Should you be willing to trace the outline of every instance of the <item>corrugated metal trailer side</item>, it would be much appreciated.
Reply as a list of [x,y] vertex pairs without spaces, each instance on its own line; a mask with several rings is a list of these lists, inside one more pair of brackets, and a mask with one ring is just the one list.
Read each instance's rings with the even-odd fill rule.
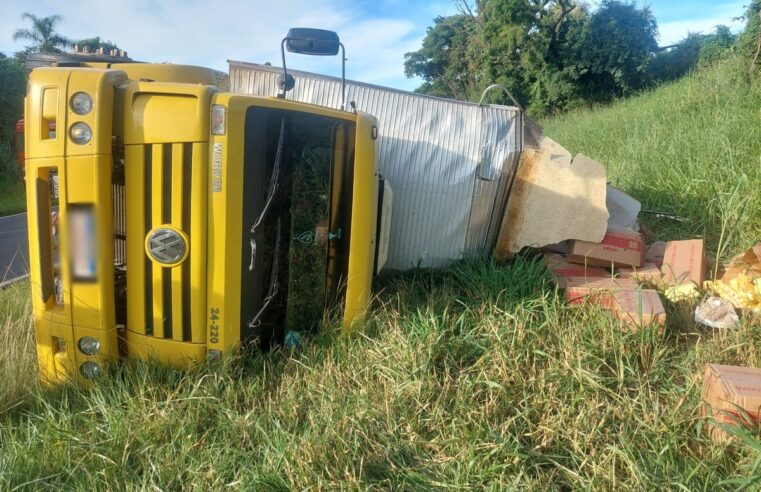
[[[523,114],[519,108],[510,106],[486,105],[444,99],[346,80],[346,100],[360,110],[375,116],[379,122],[379,168],[394,190],[394,198],[387,268],[403,270],[415,267],[443,267],[465,256],[489,256],[494,248],[509,189],[522,147]],[[341,79],[311,73],[288,70],[295,80],[295,88],[286,94],[288,99],[334,108],[341,107]],[[232,92],[263,96],[275,96],[278,91],[278,79],[282,72],[276,67],[242,62],[230,61],[230,79]]]

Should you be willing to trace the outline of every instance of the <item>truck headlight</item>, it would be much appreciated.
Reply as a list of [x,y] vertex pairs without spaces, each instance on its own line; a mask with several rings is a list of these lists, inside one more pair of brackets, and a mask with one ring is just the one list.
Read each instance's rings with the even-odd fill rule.
[[84,115],[89,114],[93,107],[93,101],[92,97],[88,94],[84,92],[77,92],[71,97],[70,102],[70,107],[73,112],[79,115]]
[[225,135],[225,107],[222,105],[218,105],[214,104],[216,105],[212,105],[211,112],[211,133],[214,135]]
[[102,375],[103,371],[99,364],[95,362],[91,361],[87,361],[80,365],[79,369],[81,374],[86,378],[91,380],[99,377]]
[[97,354],[100,350],[100,343],[98,339],[90,336],[86,336],[79,339],[78,343],[78,347],[80,351],[84,354],[89,356],[93,356]]
[[92,130],[89,125],[83,122],[77,122],[72,124],[69,130],[69,135],[71,139],[75,144],[82,145],[86,144],[90,142],[92,138]]

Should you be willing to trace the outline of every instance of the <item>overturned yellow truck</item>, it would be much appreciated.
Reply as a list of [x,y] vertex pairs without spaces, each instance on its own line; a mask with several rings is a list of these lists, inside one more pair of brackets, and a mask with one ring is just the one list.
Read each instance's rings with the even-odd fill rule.
[[[181,367],[189,362],[218,357],[250,339],[265,345],[282,338],[286,326],[307,331],[325,316],[340,316],[347,328],[367,308],[374,271],[382,267],[383,253],[378,243],[380,184],[376,155],[377,122],[368,114],[336,110],[286,100],[232,94],[218,89],[218,73],[197,67],[127,63],[77,63],[31,71],[26,102],[26,170],[31,282],[40,374],[43,379],[94,378],[101,374],[104,361],[126,356],[154,358]],[[53,122],[58,132],[47,131]]]
[[217,358],[243,344],[283,343],[288,331],[309,332],[326,319],[339,319],[347,329],[361,317],[370,302],[373,277],[383,268],[397,270],[421,267],[441,268],[463,257],[488,257],[494,251],[523,143],[522,109],[483,102],[475,103],[447,100],[366,84],[286,69],[285,51],[330,56],[344,49],[334,32],[293,28],[281,44],[283,68],[230,61],[230,75],[196,67],[105,61],[71,55],[54,67],[32,70],[26,102],[25,131],[30,260],[40,375],[47,380],[98,377],[106,360],[127,357],[154,358],[178,367],[207,358]]

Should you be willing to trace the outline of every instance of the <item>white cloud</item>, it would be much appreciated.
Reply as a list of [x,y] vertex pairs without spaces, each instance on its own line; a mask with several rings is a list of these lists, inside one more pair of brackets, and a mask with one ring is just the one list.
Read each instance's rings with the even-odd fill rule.
[[[22,49],[23,45],[12,41],[12,31],[25,25],[20,16],[25,11],[40,16],[60,14],[66,19],[57,29],[70,38],[98,36],[112,41],[129,53],[133,59],[203,65],[226,71],[228,59],[262,62],[269,61],[280,66],[280,41],[290,27],[318,27],[337,31],[347,49],[347,76],[368,82],[388,84],[403,88],[413,88],[419,82],[405,80],[403,73],[403,54],[419,47],[421,38],[413,21],[402,17],[366,18],[346,0],[227,0],[215,2],[196,0],[135,0],[118,2],[102,0],[79,0],[68,2],[65,8],[58,2],[51,0],[35,0],[24,4],[11,0],[0,0],[0,51],[9,53]],[[340,58],[308,57],[289,55],[289,66],[331,74],[340,74]]]
[[674,44],[685,38],[690,33],[700,33],[707,34],[713,31],[715,26],[723,24],[731,28],[733,32],[739,32],[744,26],[742,21],[733,20],[734,16],[730,14],[725,16],[718,16],[700,19],[685,20],[666,22],[659,25],[660,41],[660,45],[665,46]]

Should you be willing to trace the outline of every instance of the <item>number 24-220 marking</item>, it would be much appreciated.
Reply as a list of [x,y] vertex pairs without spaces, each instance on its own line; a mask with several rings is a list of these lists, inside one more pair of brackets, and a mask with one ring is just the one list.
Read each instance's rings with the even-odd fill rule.
[[217,323],[220,317],[219,314],[220,310],[211,306],[210,311],[209,338],[210,343],[219,343],[219,326]]

